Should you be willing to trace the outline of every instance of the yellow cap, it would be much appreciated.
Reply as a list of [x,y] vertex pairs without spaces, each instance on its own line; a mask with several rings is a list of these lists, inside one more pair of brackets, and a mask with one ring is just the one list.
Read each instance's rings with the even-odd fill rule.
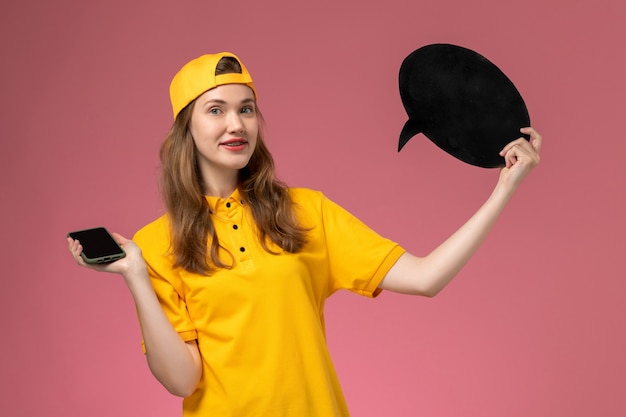
[[[185,64],[174,77],[170,86],[170,98],[175,119],[179,112],[199,96],[205,92],[220,85],[229,84],[244,84],[251,88],[257,100],[256,90],[253,85],[251,76],[239,58],[234,54],[226,52],[216,54],[209,54],[203,55]],[[223,57],[231,57],[236,59],[239,63],[243,73],[232,73],[215,75],[216,68],[218,63]]]

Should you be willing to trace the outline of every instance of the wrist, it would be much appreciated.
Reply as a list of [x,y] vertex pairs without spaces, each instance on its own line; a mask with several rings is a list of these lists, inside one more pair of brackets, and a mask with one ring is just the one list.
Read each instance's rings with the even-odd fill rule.
[[122,274],[127,285],[131,291],[147,286],[151,287],[149,276],[145,263],[142,265],[138,265],[134,266]]
[[509,184],[498,181],[489,199],[499,203],[499,204],[504,205],[511,199],[517,187]]

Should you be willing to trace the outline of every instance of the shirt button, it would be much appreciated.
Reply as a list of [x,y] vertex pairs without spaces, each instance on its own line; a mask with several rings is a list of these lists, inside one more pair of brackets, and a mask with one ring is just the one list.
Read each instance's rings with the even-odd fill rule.
[[245,248],[244,247],[240,247],[240,251],[243,252],[245,252]]
[[231,207],[231,203],[229,202],[227,202],[226,205],[227,208],[230,208]]
[[233,228],[233,229],[237,230],[238,228],[238,227],[236,224],[232,226]]

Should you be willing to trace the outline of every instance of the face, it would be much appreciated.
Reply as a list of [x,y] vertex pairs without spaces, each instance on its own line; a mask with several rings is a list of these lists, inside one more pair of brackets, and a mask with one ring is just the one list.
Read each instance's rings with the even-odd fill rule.
[[211,184],[218,187],[228,184],[220,184],[219,181],[236,181],[238,171],[247,165],[255,149],[259,128],[259,124],[254,94],[250,88],[242,84],[229,84],[216,87],[206,92],[197,98],[192,112],[189,128],[196,146],[198,162],[205,184]]

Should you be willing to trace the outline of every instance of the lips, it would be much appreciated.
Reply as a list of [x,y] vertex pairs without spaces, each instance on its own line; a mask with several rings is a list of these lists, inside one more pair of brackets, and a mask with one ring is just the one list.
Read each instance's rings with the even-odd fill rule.
[[224,148],[233,151],[238,151],[244,149],[248,142],[245,139],[241,138],[234,138],[221,142],[220,145],[226,147]]

